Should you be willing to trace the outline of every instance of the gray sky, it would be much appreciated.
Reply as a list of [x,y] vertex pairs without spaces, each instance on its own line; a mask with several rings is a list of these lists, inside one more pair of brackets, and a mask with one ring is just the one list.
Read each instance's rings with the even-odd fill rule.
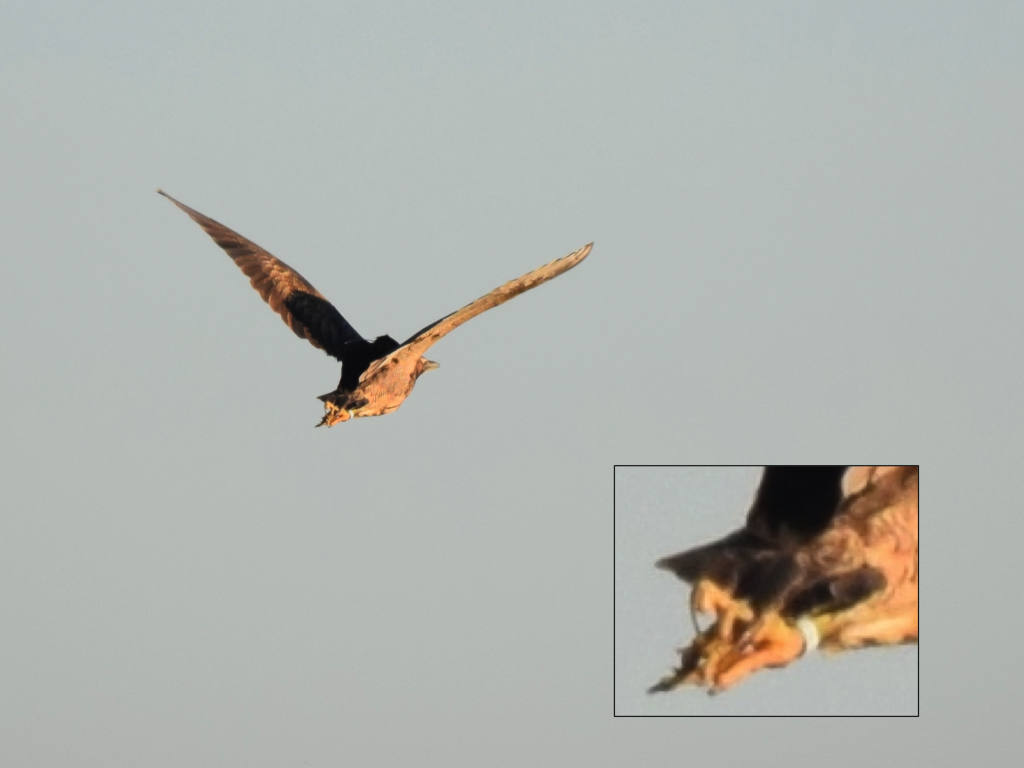
[[[642,752],[660,758],[759,754],[776,737],[723,741],[706,725],[699,741],[656,730],[662,721],[612,720],[612,464],[827,463],[862,456],[943,466],[953,453],[1021,455],[992,436],[1018,419],[1019,387],[980,339],[1014,350],[1020,322],[1023,18],[1020,4],[893,3],[416,3],[7,2],[0,8],[0,251],[6,290],[0,306],[0,489],[0,752],[11,765],[163,766],[284,765],[622,765]],[[157,186],[262,245],[303,272],[363,334],[404,337],[505,281],[594,240],[594,253],[577,269],[463,326],[430,351],[439,363],[396,414],[316,431],[321,395],[337,385],[338,364],[294,337],[196,225],[154,192]],[[633,662],[643,683],[662,671],[682,630],[679,587],[649,568],[652,557],[688,544],[692,535],[677,518],[657,551],[641,553],[667,641]],[[805,709],[811,675],[822,690],[848,673],[814,665],[742,693],[753,709]],[[872,698],[913,655],[856,662]],[[722,712],[704,698],[672,705]]]
[[761,467],[618,467],[615,474],[616,500],[615,531],[616,553],[616,714],[626,715],[916,715],[918,711],[918,646],[868,650],[827,657],[815,653],[788,667],[784,673],[760,672],[712,701],[701,691],[688,687],[666,695],[648,696],[644,691],[679,661],[676,649],[689,643],[693,635],[687,604],[689,588],[667,572],[652,567],[657,559],[718,538],[742,526],[760,478]]

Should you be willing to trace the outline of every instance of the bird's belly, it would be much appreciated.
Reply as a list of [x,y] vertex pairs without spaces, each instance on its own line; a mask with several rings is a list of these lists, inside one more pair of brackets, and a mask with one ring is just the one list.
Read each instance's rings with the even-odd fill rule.
[[368,401],[366,406],[359,409],[359,416],[371,416],[388,414],[398,409],[411,392],[415,383],[415,378],[408,375],[395,375],[391,371],[392,375],[375,377],[368,382],[364,382],[360,387],[360,394]]

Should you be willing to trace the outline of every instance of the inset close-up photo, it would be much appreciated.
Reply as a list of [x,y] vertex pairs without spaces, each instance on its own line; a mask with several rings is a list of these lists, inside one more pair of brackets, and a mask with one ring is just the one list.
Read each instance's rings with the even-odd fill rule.
[[[615,715],[917,715],[918,571],[918,466],[820,466],[751,467],[683,466],[616,466],[615,471]],[[656,653],[671,659],[668,672],[648,668]],[[784,676],[759,673],[781,669],[798,671]],[[701,689],[714,697],[695,696]]]

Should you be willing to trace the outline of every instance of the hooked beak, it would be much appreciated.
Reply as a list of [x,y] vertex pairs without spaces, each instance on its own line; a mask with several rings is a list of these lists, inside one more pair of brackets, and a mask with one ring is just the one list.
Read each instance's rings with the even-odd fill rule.
[[423,367],[423,372],[439,368],[439,364],[437,362],[425,359]]

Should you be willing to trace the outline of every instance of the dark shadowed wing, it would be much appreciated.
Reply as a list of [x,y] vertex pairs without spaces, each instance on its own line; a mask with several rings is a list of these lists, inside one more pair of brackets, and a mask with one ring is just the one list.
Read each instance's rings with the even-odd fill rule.
[[735,581],[738,564],[762,555],[772,555],[799,545],[827,529],[839,510],[843,496],[842,479],[849,466],[766,466],[744,527],[717,541],[695,547],[659,561],[656,566],[674,573],[680,578],[691,583],[702,577],[721,583]]
[[430,347],[454,329],[485,311],[504,303],[516,296],[554,278],[579,264],[591,251],[592,243],[579,250],[545,265],[503,285],[471,303],[424,328],[403,343],[399,349],[380,362],[380,366],[397,358],[420,357]]
[[[232,258],[264,300],[300,338],[306,339],[315,347],[344,362],[356,351],[368,343],[315,288],[296,271],[251,241],[216,221],[179,202],[159,189],[158,191],[186,213]],[[346,345],[353,345],[346,350]]]
[[766,466],[761,482],[747,520],[747,528],[766,537],[774,539],[783,536],[805,539],[820,533],[829,527],[839,508],[843,496],[842,479],[849,466]]

